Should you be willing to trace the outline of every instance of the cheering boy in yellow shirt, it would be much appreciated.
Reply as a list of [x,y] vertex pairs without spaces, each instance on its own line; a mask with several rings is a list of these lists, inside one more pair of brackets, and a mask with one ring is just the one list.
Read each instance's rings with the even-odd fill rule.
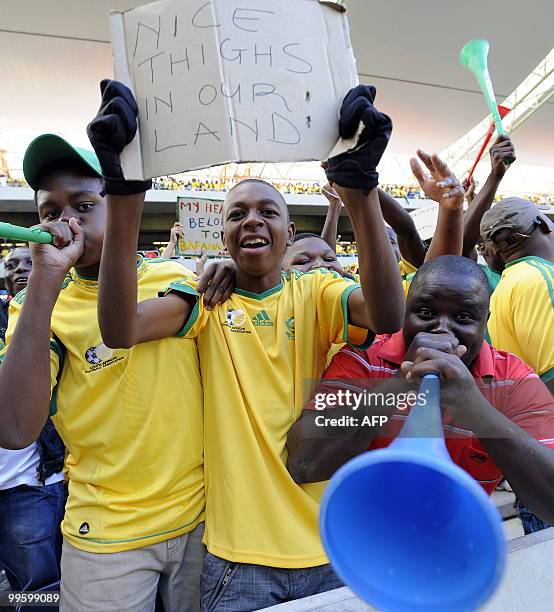
[[[208,311],[199,297],[195,282],[172,282],[165,296],[138,304],[133,262],[144,197],[109,195],[107,229],[101,263],[99,316],[104,342],[111,347],[126,347],[174,335],[197,339],[204,392],[205,443],[205,473],[207,498],[206,557],[202,579],[202,610],[249,611],[328,590],[340,585],[324,554],[317,528],[318,505],[325,483],[296,485],[286,469],[286,437],[323,370],[330,344],[345,340],[364,347],[378,333],[392,333],[401,327],[404,303],[399,269],[384,224],[377,195],[377,165],[387,145],[392,127],[390,119],[373,107],[374,88],[359,86],[346,95],[341,111],[340,129],[342,137],[353,137],[361,120],[365,126],[355,151],[330,159],[327,173],[348,208],[358,245],[361,286],[329,271],[282,274],[281,266],[286,246],[292,243],[295,230],[282,195],[271,185],[261,180],[242,181],[228,193],[224,207],[224,241],[236,267],[236,289],[228,300]],[[136,124],[136,104],[125,86],[112,82],[105,88],[101,110],[88,128],[91,141],[99,156],[107,180],[121,170],[103,163],[103,155],[116,156],[133,137]],[[382,274],[370,273],[378,267]]]
[[[204,507],[202,390],[195,342],[171,337],[129,350],[109,350],[102,342],[97,318],[98,276],[106,218],[106,201],[99,163],[93,152],[74,147],[58,136],[44,133],[28,146],[23,163],[25,177],[35,193],[39,219],[54,236],[54,245],[31,245],[33,265],[26,289],[12,300],[5,350],[0,351],[0,446],[21,450],[37,438],[49,415],[69,452],[65,464],[69,479],[69,496],[62,525],[63,541],[60,609],[79,612],[153,610],[158,587],[166,609],[194,612],[199,608],[199,576],[203,558],[202,539]],[[135,249],[131,271],[140,299],[152,298],[169,283],[192,276],[181,264],[169,261],[137,258]],[[133,185],[143,193],[148,184]]]

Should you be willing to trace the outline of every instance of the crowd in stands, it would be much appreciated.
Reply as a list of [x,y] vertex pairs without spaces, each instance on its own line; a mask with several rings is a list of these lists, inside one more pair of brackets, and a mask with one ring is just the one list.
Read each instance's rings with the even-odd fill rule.
[[[529,193],[531,194],[526,194],[521,197],[538,205],[554,205],[554,193]],[[494,201],[496,202],[500,201],[504,196],[500,194],[496,194]]]
[[[180,191],[210,191],[223,192],[233,187],[241,179],[230,179],[216,178],[206,179],[172,176],[154,178],[152,182],[152,189]],[[271,182],[281,193],[302,195],[321,194],[323,185],[317,181],[293,181],[271,180]],[[426,194],[416,185],[384,184],[380,187],[395,198],[424,199]],[[554,202],[554,193],[527,193],[519,196],[536,204],[550,204]],[[19,179],[0,176],[0,186],[17,187],[28,187],[27,183],[23,178]],[[495,201],[499,201],[503,197],[500,193],[495,196]]]
[[[225,191],[233,187],[240,179],[202,179],[183,177],[167,176],[153,179],[153,189],[176,190],[207,191]],[[281,192],[287,194],[321,194],[323,185],[322,183],[315,181],[293,181],[271,180],[271,183]],[[422,190],[414,185],[406,186],[395,184],[388,185],[384,184],[381,188],[395,197],[404,198],[424,198],[425,196]]]
[[0,177],[0,187],[28,187],[27,183],[24,179],[20,179],[9,177]]
[[[239,179],[212,179],[180,178],[179,177],[161,177],[153,179],[153,189],[204,191],[226,191],[236,184]],[[270,180],[272,184],[280,191],[286,194],[321,194],[323,185],[319,182]],[[395,198],[422,199],[426,197],[422,189],[415,185],[384,184],[380,187]],[[554,202],[554,193],[526,193],[519,196],[536,204],[549,204]],[[502,199],[503,194],[496,194],[495,201]]]
[[[343,136],[358,138],[357,147],[326,162],[327,185],[303,183],[299,193],[323,193],[330,203],[323,234],[296,233],[283,194],[296,185],[247,179],[232,185],[218,181],[166,178],[149,181],[125,181],[118,154],[137,132],[137,105],[129,89],[116,81],[104,81],[101,108],[86,130],[95,153],[74,148],[58,136],[43,134],[28,145],[24,160],[25,178],[33,190],[41,225],[53,235],[53,244],[34,244],[11,251],[4,261],[10,308],[1,307],[0,398],[11,398],[0,407],[0,560],[13,591],[60,591],[60,611],[250,612],[344,586],[325,553],[318,529],[319,506],[328,479],[350,458],[388,446],[410,411],[396,400],[418,390],[421,378],[431,372],[440,375],[443,423],[449,456],[490,494],[505,478],[513,488],[526,534],[554,524],[554,226],[533,203],[513,197],[492,203],[516,152],[509,137],[499,136],[491,148],[491,173],[464,213],[464,188],[440,157],[419,151],[410,166],[419,187],[379,186],[378,166],[392,131],[392,120],[374,106],[375,88],[361,85],[348,92],[340,112]],[[227,259],[208,264],[204,253],[195,275],[173,259],[136,257],[145,193],[153,186],[159,189],[227,190],[222,221]],[[438,203],[438,220],[430,245],[425,244],[398,197],[425,197]],[[321,426],[317,420],[351,415],[384,417],[379,425]],[[352,245],[338,243],[338,220],[344,205],[356,238]],[[184,228],[174,225],[164,256],[171,257]],[[357,254],[357,268],[344,270],[336,253]],[[341,388],[348,388],[360,402],[336,403]],[[397,535],[398,524],[376,525]],[[29,534],[30,545],[18,546],[21,533]],[[383,485],[382,499],[398,482]],[[375,403],[361,402],[371,392]]]

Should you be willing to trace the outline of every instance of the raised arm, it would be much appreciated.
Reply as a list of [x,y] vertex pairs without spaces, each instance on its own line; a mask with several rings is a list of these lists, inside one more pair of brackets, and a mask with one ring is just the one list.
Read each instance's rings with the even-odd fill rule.
[[364,126],[355,149],[329,159],[326,169],[327,177],[347,207],[357,243],[360,278],[363,293],[354,290],[350,295],[348,304],[351,322],[355,325],[368,328],[375,333],[392,333],[400,328],[404,313],[404,296],[397,262],[385,226],[377,192],[378,180],[377,166],[387,146],[392,129],[392,123],[389,117],[376,109],[373,104],[376,88],[360,85],[349,92],[343,101],[339,124],[339,132],[343,138],[350,138],[357,132],[360,120]]
[[408,212],[399,204],[395,198],[383,190],[379,188],[378,193],[380,205],[385,222],[397,233],[398,245],[402,257],[416,268],[419,268],[423,263],[425,259],[426,250],[412,218]]
[[461,255],[463,231],[462,222],[464,195],[464,190],[458,180],[448,167],[436,154],[430,155],[418,149],[417,153],[419,158],[427,168],[428,173],[424,172],[416,157],[410,160],[411,169],[427,197],[439,203],[439,210],[436,228],[429,248],[424,260],[429,261],[441,255]]
[[322,192],[329,202],[329,206],[321,236],[322,239],[330,246],[333,251],[336,251],[336,247],[339,221],[342,203],[336,191],[327,183],[322,189]]
[[184,236],[184,231],[182,226],[179,222],[175,222],[170,232],[170,241],[161,254],[162,258],[170,258],[174,256],[178,240]]
[[130,90],[118,81],[101,81],[102,101],[100,110],[86,130],[101,164],[108,209],[106,230],[99,275],[99,298],[98,311],[100,327],[104,343],[111,348],[129,348],[139,343],[163,338],[178,333],[188,318],[193,306],[189,302],[173,294],[137,304],[136,251],[145,191],[151,187],[151,181],[125,181],[118,156],[136,134],[138,108]]
[[43,224],[54,236],[54,246],[30,244],[33,265],[25,293],[25,300],[12,335],[8,333],[8,347],[4,351],[4,358],[0,367],[0,396],[3,400],[0,412],[0,448],[21,449],[36,441],[48,418],[51,395],[50,347],[51,333],[50,329],[52,313],[66,273],[79,258],[83,249],[84,239],[83,232],[74,218],[68,223]]
[[362,290],[351,292],[348,303],[351,324],[369,329],[376,334],[393,333],[400,329],[404,314],[404,295],[397,261],[388,236],[379,204],[377,189],[373,189],[367,196],[361,190],[335,186],[348,210],[357,244],[360,282]]
[[469,206],[471,204],[475,197],[476,184],[475,180],[472,176],[471,179],[466,179],[461,183],[464,189],[466,202]]
[[480,224],[482,217],[492,204],[499,186],[505,174],[508,167],[504,163],[506,159],[511,159],[515,160],[515,150],[512,142],[509,136],[500,135],[496,140],[490,150],[491,166],[491,171],[485,183],[482,188],[471,202],[463,218],[463,244],[462,255],[469,257],[480,237]]
[[100,329],[104,343],[111,348],[129,348],[137,344],[176,335],[183,327],[192,309],[192,305],[177,294],[170,294],[162,298],[156,298],[137,303],[137,244],[145,193],[130,195],[107,195],[107,222],[100,267],[98,313]]

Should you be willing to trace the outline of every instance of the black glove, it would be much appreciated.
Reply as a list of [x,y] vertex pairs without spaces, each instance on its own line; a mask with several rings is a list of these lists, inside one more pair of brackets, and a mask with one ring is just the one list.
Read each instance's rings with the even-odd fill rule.
[[104,189],[105,193],[117,195],[130,195],[144,192],[151,188],[152,184],[151,180],[145,181],[125,181],[120,163],[119,156],[125,146],[131,142],[136,134],[137,126],[138,106],[130,90],[124,85],[118,81],[105,79],[101,81],[100,86],[102,97],[100,108],[97,115],[87,127],[87,134],[100,162],[104,181]]
[[360,189],[367,193],[378,185],[378,175],[376,168],[387,146],[392,130],[392,122],[390,118],[376,109],[373,104],[377,90],[371,86],[359,85],[349,91],[343,101],[340,112],[339,129],[340,136],[345,139],[352,138],[355,134],[361,120],[365,126],[359,137],[356,147],[351,151],[343,153],[329,159],[325,169],[328,180],[341,186]]

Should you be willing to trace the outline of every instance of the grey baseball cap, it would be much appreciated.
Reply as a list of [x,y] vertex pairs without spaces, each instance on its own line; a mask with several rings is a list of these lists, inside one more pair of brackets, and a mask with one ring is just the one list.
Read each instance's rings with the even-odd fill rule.
[[494,205],[483,215],[480,226],[481,239],[491,241],[494,234],[503,229],[509,229],[515,234],[520,234],[522,238],[528,237],[535,226],[540,224],[542,216],[540,211],[536,205],[529,201],[518,197],[509,197],[500,201]]

